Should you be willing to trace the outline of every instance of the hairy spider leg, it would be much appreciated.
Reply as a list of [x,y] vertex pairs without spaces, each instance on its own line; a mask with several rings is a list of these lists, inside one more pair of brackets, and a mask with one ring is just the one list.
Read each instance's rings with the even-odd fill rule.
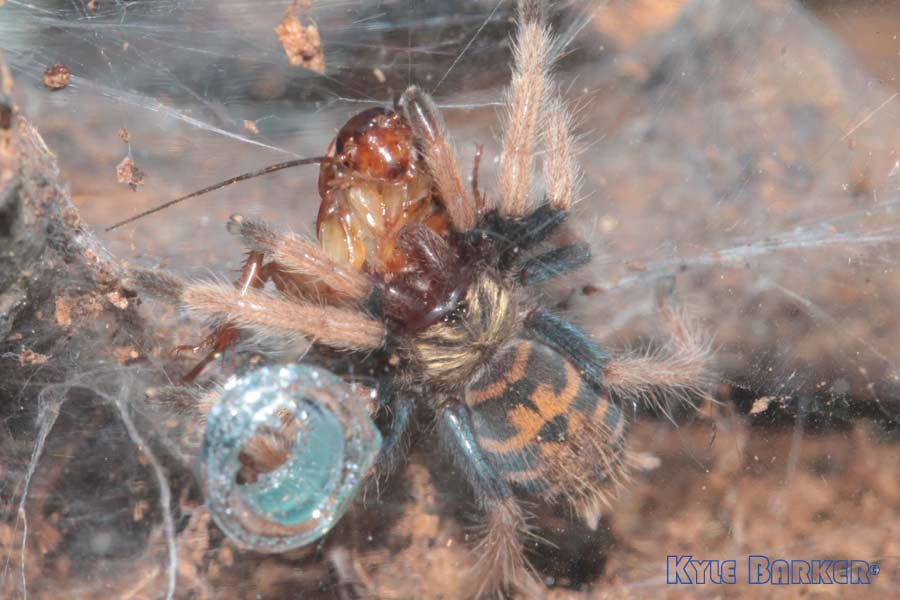
[[481,227],[471,232],[470,237],[472,245],[477,246],[479,237],[487,236],[497,244],[500,255],[500,268],[504,270],[508,269],[525,258],[528,252],[546,241],[566,221],[567,213],[545,203],[523,217],[505,217],[497,211],[492,211],[485,215]]
[[543,124],[543,108],[552,84],[548,79],[548,71],[551,63],[552,39],[546,21],[544,3],[536,0],[521,0],[518,5],[518,30],[513,49],[514,60],[513,73],[507,95],[507,113],[498,171],[500,195],[499,210],[503,216],[522,216],[528,213],[534,167],[534,161],[539,134]]
[[[371,284],[366,276],[337,264],[315,243],[292,234],[278,233],[262,221],[234,215],[228,222],[228,231],[241,237],[244,243],[250,250],[235,286],[243,295],[252,289],[261,289],[271,280],[279,291],[284,292],[290,284],[300,292],[320,282],[340,298],[359,301],[365,298],[371,290]],[[216,327],[200,344],[179,346],[175,351],[197,353],[211,349],[182,379],[184,383],[192,383],[211,361],[237,342],[240,332],[234,323],[226,322]],[[264,264],[267,255],[274,260]]]
[[185,286],[180,301],[183,306],[201,316],[233,322],[236,326],[260,337],[301,338],[310,342],[319,343],[339,350],[352,351],[373,350],[382,347],[385,337],[384,324],[365,315],[356,308],[349,309],[288,299],[252,289],[243,294],[228,286],[206,283],[195,283]]
[[[226,322],[218,326],[198,344],[192,345],[180,345],[175,348],[175,353],[185,353],[189,352],[195,354],[208,350],[210,351],[187,373],[182,378],[182,383],[189,384],[193,382],[205,368],[209,364],[218,356],[237,342],[239,335],[239,331],[232,323]],[[251,288],[262,288],[272,276],[273,264],[263,265],[264,255],[260,252],[250,251],[242,266],[241,273],[234,285],[243,292]]]
[[367,275],[339,263],[334,260],[315,242],[292,233],[282,233],[276,231],[264,221],[235,215],[229,220],[228,230],[241,238],[244,244],[253,251],[263,253],[277,263],[280,269],[286,277],[297,276],[303,280],[294,282],[302,287],[305,281],[307,287],[321,284],[340,299],[361,302],[371,293],[371,281]]
[[390,422],[384,435],[379,455],[376,460],[375,467],[380,479],[384,480],[391,476],[404,456],[406,448],[404,442],[413,419],[415,403],[412,399],[395,391],[391,378],[384,378],[388,381],[383,381],[379,386],[379,395],[384,398],[383,403],[388,409],[390,417]]
[[572,119],[562,100],[555,95],[547,104],[544,138],[545,150],[543,167],[548,203],[559,210],[569,211],[573,204],[580,180],[580,171],[576,158],[575,140],[572,131]]
[[655,351],[612,358],[606,351],[590,340],[586,334],[563,318],[543,309],[534,310],[526,323],[526,328],[554,347],[565,356],[599,389],[606,389],[620,404],[625,398],[634,401],[645,400],[666,414],[669,410],[668,398],[691,403],[695,398],[708,399],[710,348],[709,340],[679,312],[666,305],[661,307],[663,323],[668,334],[667,342]]
[[572,243],[551,250],[527,260],[520,269],[518,277],[522,285],[533,285],[545,282],[577,270],[589,263],[592,257],[589,245],[582,243]]
[[450,217],[454,230],[464,232],[471,230],[475,225],[477,216],[475,203],[471,190],[466,187],[462,179],[455,149],[440,112],[429,95],[416,86],[410,86],[399,99],[399,108],[412,129],[413,135],[424,154],[426,164],[433,177],[443,203]]
[[586,334],[565,319],[553,313],[543,309],[538,309],[531,314],[526,324],[527,330],[531,331],[557,350],[573,364],[583,377],[599,388],[604,385],[604,370],[610,359],[609,354],[588,338]]
[[523,537],[530,535],[524,512],[515,497],[512,489],[477,442],[469,408],[460,400],[449,400],[439,410],[437,416],[437,431],[441,443],[470,486],[478,504],[486,516],[486,531],[475,552],[480,555],[471,575],[472,596],[477,597],[486,592],[505,586],[512,586],[535,595],[541,595],[540,587],[531,574],[531,568],[523,554]]

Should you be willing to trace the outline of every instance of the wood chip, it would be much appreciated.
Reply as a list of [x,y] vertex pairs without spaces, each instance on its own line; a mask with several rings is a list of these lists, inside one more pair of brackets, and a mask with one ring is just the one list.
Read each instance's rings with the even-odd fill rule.
[[643,272],[647,270],[646,264],[640,261],[628,261],[625,266],[629,270],[635,272]]
[[38,353],[28,349],[24,349],[19,354],[18,359],[20,366],[37,365],[45,364],[49,360],[49,356]]
[[67,328],[70,326],[72,321],[70,308],[65,298],[57,298],[55,302],[55,308],[54,315],[56,323],[63,328]]
[[118,291],[114,291],[107,294],[106,295],[107,300],[114,306],[122,310],[126,309],[128,306],[128,300]]
[[280,24],[275,28],[275,32],[285,51],[289,62],[293,66],[299,66],[321,74],[325,71],[324,55],[321,40],[317,26],[313,23],[308,26],[304,27],[295,13],[295,6],[288,10]]
[[123,365],[140,357],[139,353],[135,348],[128,346],[119,346],[114,349],[113,353],[118,364]]
[[70,83],[70,71],[65,65],[57,63],[47,68],[43,75],[43,84],[48,88],[55,91],[65,88]]
[[768,396],[764,396],[755,400],[749,413],[750,414],[758,414],[766,411],[774,398]]
[[127,156],[116,166],[116,173],[118,182],[128,184],[133,191],[137,191],[138,186],[143,185],[145,173],[136,166],[131,158]]

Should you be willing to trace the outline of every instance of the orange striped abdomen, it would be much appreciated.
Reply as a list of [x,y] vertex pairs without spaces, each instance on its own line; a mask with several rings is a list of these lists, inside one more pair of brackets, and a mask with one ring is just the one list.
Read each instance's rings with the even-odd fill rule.
[[622,479],[625,473],[624,458],[625,419],[622,410],[603,393],[584,380],[572,364],[553,348],[540,342],[516,338],[505,345],[467,388],[466,401],[472,411],[476,437],[479,444],[508,482],[520,491],[541,496],[548,500],[566,496],[574,505],[608,495],[602,489]]

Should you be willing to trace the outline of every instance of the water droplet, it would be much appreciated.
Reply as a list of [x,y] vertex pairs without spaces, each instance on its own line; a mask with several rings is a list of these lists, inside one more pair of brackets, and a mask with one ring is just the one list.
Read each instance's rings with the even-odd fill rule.
[[263,367],[228,381],[220,399],[210,412],[198,465],[199,473],[214,521],[227,535],[245,547],[264,552],[281,552],[307,545],[325,535],[347,510],[367,472],[377,456],[381,443],[380,434],[366,411],[346,383],[327,370],[307,365],[290,365],[277,368]]

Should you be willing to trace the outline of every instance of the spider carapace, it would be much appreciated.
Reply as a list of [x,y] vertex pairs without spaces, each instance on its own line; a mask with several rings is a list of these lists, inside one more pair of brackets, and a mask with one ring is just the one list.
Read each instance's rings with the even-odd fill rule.
[[[541,1],[520,1],[515,61],[495,191],[484,195],[464,180],[453,144],[433,100],[416,86],[405,90],[393,110],[373,108],[350,119],[337,135],[320,170],[319,185],[322,201],[317,222],[318,242],[250,219],[233,218],[228,226],[251,252],[237,287],[207,282],[185,282],[158,273],[142,272],[138,284],[220,324],[207,343],[219,352],[247,332],[251,339],[304,337],[314,345],[304,361],[327,355],[330,369],[343,363],[346,375],[370,374],[376,379],[384,441],[375,471],[390,471],[404,451],[402,441],[411,424],[428,419],[419,429],[436,433],[437,446],[451,457],[485,515],[486,533],[476,550],[472,595],[511,586],[539,594],[542,587],[532,575],[522,546],[530,530],[523,499],[561,505],[595,528],[601,512],[627,477],[629,460],[623,399],[668,393],[683,395],[697,390],[706,370],[704,347],[674,316],[666,353],[613,357],[549,306],[540,285],[584,266],[591,258],[587,243],[558,241],[576,194],[578,175],[570,117],[548,72],[554,46]],[[538,201],[533,198],[537,153],[541,152],[545,187]],[[189,375],[196,377],[208,358]]]

